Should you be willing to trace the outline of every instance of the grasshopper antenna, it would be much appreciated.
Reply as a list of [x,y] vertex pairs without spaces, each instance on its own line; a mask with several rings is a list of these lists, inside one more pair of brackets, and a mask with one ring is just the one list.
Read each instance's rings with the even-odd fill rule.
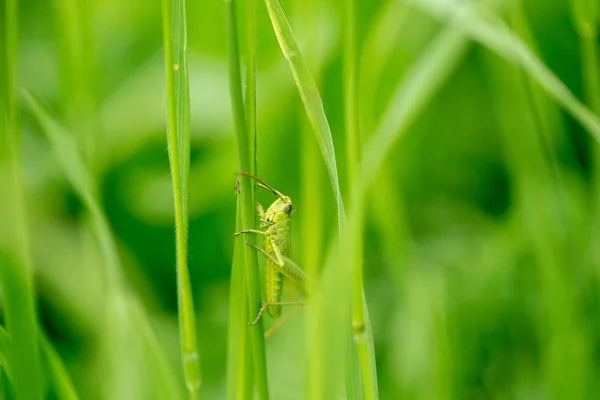
[[281,193],[263,181],[259,178],[249,173],[245,172],[237,172],[236,174],[240,176],[244,176],[248,177],[257,181],[257,185],[262,188],[266,189],[270,191],[276,196],[280,198],[286,197]]

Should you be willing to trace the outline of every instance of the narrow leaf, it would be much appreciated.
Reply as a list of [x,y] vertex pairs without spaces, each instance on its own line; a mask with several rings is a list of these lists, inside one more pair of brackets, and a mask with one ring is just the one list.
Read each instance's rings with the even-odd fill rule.
[[327,168],[338,207],[338,222],[341,228],[345,217],[344,207],[341,195],[335,154],[331,132],[329,125],[317,87],[295,38],[282,8],[277,0],[265,0],[269,15],[282,52],[289,64],[309,120],[313,129]]
[[177,279],[181,354],[186,383],[192,398],[198,398],[201,381],[199,357],[196,334],[196,324],[193,297],[187,262],[188,252],[188,196],[190,137],[190,103],[186,56],[186,21],[184,0],[163,0],[163,26],[168,112],[168,130],[167,134],[170,164],[172,179],[175,214]]

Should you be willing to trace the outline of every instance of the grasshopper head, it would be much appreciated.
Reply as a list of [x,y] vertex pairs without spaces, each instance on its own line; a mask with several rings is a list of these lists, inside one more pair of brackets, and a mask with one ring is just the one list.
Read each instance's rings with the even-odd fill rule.
[[292,202],[290,198],[286,196],[283,196],[274,201],[265,214],[266,221],[271,223],[280,222],[289,219],[293,209]]

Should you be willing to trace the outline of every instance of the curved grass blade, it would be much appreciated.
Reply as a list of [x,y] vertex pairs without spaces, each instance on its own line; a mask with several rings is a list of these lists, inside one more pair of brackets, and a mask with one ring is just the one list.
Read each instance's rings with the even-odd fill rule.
[[330,128],[316,84],[310,72],[307,64],[302,54],[285,15],[277,0],[264,0],[282,52],[289,64],[302,100],[308,118],[313,129],[329,174],[338,208],[338,223],[341,228],[344,224],[345,214],[340,188],[334,147]]
[[534,80],[569,113],[593,136],[596,141],[600,141],[600,118],[584,105],[576,97],[569,89],[548,67],[544,65],[531,49],[499,18],[468,5],[459,5],[452,1],[444,0],[405,0],[436,17],[448,21],[467,36],[498,54],[510,63],[516,65],[524,71]]
[[176,252],[180,338],[184,374],[191,398],[198,398],[201,381],[199,357],[196,334],[196,326],[193,297],[187,262],[188,252],[187,246],[188,238],[188,193],[190,150],[190,103],[186,56],[186,20],[184,0],[163,0],[163,26],[168,106],[168,144],[170,165],[173,184],[173,192],[175,208]]

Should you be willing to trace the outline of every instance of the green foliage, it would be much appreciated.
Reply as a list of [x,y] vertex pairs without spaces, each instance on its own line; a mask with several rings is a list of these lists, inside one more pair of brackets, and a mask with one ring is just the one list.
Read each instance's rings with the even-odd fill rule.
[[[581,0],[559,1],[355,0],[294,2],[287,0],[205,2],[73,1],[38,2],[6,0],[0,15],[0,298],[0,397],[6,398],[229,399],[436,398],[592,398],[599,392],[600,294],[600,202],[598,2]],[[270,204],[272,197],[235,172],[252,172],[293,199],[290,258],[319,283],[304,307],[266,341],[262,335],[278,322],[267,316],[250,328],[264,297],[262,257],[232,233],[256,226],[255,203]],[[283,301],[305,300],[290,283],[284,288]],[[296,310],[284,307],[282,319]]]
[[186,53],[187,41],[185,0],[163,0],[163,30],[165,53],[165,65],[167,89],[168,126],[167,137],[171,173],[172,177],[175,215],[178,310],[181,347],[181,357],[183,361],[183,370],[191,399],[198,399],[201,381],[199,355],[197,345],[195,312],[188,268],[188,251],[189,221],[188,210],[190,155],[190,99]]

